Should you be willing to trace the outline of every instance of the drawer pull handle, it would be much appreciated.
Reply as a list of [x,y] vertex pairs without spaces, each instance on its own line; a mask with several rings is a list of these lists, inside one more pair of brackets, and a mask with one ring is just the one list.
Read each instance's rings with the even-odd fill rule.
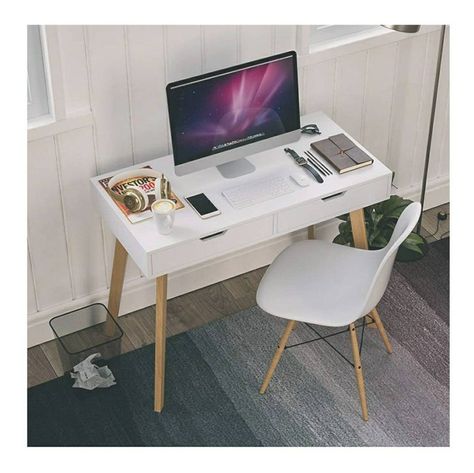
[[327,201],[338,197],[342,197],[345,193],[347,191],[343,191],[336,193],[325,197],[320,200]]
[[218,237],[225,234],[228,231],[226,230],[222,230],[224,231],[217,232],[213,234],[208,235],[200,238],[201,241],[204,241]]

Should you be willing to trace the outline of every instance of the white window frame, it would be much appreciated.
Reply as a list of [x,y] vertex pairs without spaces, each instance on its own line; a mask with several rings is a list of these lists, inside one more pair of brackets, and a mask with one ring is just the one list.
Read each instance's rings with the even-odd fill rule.
[[298,58],[298,67],[303,67],[333,59],[345,55],[353,54],[358,52],[396,42],[419,35],[423,35],[440,29],[440,25],[423,25],[419,32],[410,34],[406,33],[400,33],[381,26],[372,28],[349,35],[345,35],[331,41],[323,42],[316,44],[311,44],[311,31],[312,25],[300,25],[298,28],[297,44]]
[[28,121],[42,118],[50,114],[51,107],[49,98],[50,94],[47,82],[44,64],[45,64],[45,59],[43,51],[43,46],[44,40],[41,33],[41,27],[37,25],[28,25],[27,30],[28,39],[27,52],[28,56],[27,65],[27,95]]
[[28,119],[28,130],[30,130],[50,125],[66,118],[63,83],[62,78],[59,44],[57,34],[57,26],[40,26],[39,27],[41,41],[43,62],[45,83],[46,85],[48,105],[48,113],[39,117]]
[[318,47],[331,45],[342,40],[348,41],[352,41],[362,36],[366,37],[368,34],[372,33],[382,27],[379,25],[312,25],[310,28],[310,47]]

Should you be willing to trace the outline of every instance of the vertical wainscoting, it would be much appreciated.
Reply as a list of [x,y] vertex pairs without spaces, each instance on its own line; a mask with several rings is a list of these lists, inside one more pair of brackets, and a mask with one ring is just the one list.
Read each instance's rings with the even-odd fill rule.
[[165,60],[166,51],[164,47],[164,26],[130,26],[126,28],[127,48],[127,60],[129,72],[129,93],[132,139],[135,163],[140,163],[161,156],[167,155],[170,151],[170,145],[168,137],[168,117],[166,105],[166,94],[165,90],[167,79],[166,75]]
[[364,119],[361,140],[377,157],[383,161],[387,161],[387,157],[390,134],[391,113],[393,106],[393,86],[397,60],[398,44],[391,43],[368,51],[366,72],[364,108],[362,113]]
[[355,138],[360,141],[363,119],[362,115],[365,97],[365,84],[368,55],[368,51],[361,52],[342,57],[337,59],[335,68],[334,95],[334,118],[337,123],[344,124],[343,127]]
[[209,26],[201,29],[202,35],[202,71],[206,72],[237,64],[239,61],[238,34],[238,26]]
[[90,109],[90,92],[88,72],[86,50],[84,38],[84,26],[70,26],[56,26],[61,64],[65,102],[65,107],[68,114],[73,114],[82,112]]
[[[30,139],[28,147],[28,306],[29,345],[34,345],[51,337],[46,322],[54,315],[105,297],[110,276],[114,240],[94,210],[89,187],[89,177],[165,155],[171,151],[165,87],[169,82],[223,67],[296,48],[302,60],[299,67],[301,113],[323,110],[396,172],[395,182],[401,194],[416,197],[422,175],[439,33],[433,31],[345,54],[309,55],[305,42],[306,35],[296,26],[226,26],[57,26],[58,48],[61,61],[65,106],[68,117],[90,113],[92,120],[75,128],[66,126],[54,134]],[[437,189],[447,189],[449,166],[449,138],[448,53],[444,60],[429,177],[435,203],[448,194],[436,194]],[[153,293],[135,265],[130,261],[126,276],[126,291],[133,300],[123,303],[126,311],[153,304]],[[180,293],[181,287],[194,290],[197,278],[189,273],[171,278],[172,293]],[[224,264],[227,278],[233,267],[237,272],[248,270],[242,257],[236,265],[228,258]],[[263,247],[254,259],[264,265],[267,257]]]
[[28,243],[30,252],[31,266],[36,292],[37,310],[43,310],[51,306],[57,305],[74,298],[71,277],[71,268],[67,242],[66,227],[62,197],[63,192],[58,173],[58,157],[55,137],[49,137],[29,143],[28,150],[29,155],[28,164]]
[[27,313],[32,314],[36,312],[38,306],[36,298],[36,289],[34,283],[31,262],[29,247],[27,249]]
[[93,127],[86,127],[61,134],[56,137],[59,163],[59,177],[62,184],[62,202],[68,245],[69,260],[71,267],[71,271],[73,294],[75,298],[85,297],[107,287],[107,283],[105,267],[103,239],[100,219],[97,213],[92,211],[93,207],[92,197],[89,186],[89,178],[97,174],[97,164],[95,159],[93,135]]

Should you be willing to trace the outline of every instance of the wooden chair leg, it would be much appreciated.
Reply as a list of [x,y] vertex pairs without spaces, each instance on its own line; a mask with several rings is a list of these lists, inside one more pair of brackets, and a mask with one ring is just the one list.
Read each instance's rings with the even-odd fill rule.
[[370,315],[366,315],[365,318],[366,327],[376,329],[377,327],[375,323],[369,316]]
[[364,421],[368,421],[368,414],[364,381],[359,349],[355,327],[354,323],[349,325],[349,329],[352,347],[353,356],[355,373],[357,382],[360,400],[362,411],[362,417]]
[[[350,219],[351,227],[353,235],[354,245],[357,248],[364,249],[368,249],[368,244],[366,232],[364,210],[363,208],[350,212]],[[376,327],[369,318],[366,318],[367,327]]]
[[377,328],[382,338],[384,344],[388,353],[392,353],[392,346],[385,330],[382,322],[376,308],[374,308],[370,313],[370,315],[374,320]]
[[259,391],[260,394],[264,394],[269,384],[278,363],[284,350],[289,337],[294,328],[296,321],[290,320],[287,325],[283,334],[281,338],[277,349],[274,355],[272,360]]

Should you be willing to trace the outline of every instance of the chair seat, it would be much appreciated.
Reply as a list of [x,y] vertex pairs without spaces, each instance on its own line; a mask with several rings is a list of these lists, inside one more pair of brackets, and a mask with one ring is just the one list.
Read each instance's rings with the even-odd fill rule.
[[280,254],[270,266],[262,279],[257,292],[257,304],[266,312],[282,318],[321,325],[338,327],[350,324],[362,316],[367,294],[378,266],[383,255],[378,251],[362,250],[318,240],[306,240],[291,245]]

